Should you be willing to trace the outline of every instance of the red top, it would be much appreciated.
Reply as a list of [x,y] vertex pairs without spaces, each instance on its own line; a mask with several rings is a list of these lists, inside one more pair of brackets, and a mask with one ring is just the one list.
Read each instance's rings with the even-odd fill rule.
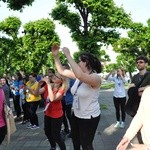
[[[50,104],[47,109],[45,113],[46,116],[54,118],[58,118],[63,116],[63,113],[62,104],[61,100],[56,101],[50,102]],[[48,96],[48,86],[46,85],[44,86],[45,90],[44,95],[44,99],[46,100]],[[58,89],[56,92],[56,90],[52,92],[55,94],[59,92],[60,94],[64,95],[64,93],[65,91],[61,89]]]

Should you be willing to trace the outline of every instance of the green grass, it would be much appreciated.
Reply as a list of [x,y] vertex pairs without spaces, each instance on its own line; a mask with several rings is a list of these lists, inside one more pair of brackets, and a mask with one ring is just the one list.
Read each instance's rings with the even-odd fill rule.
[[101,111],[102,110],[107,110],[108,108],[106,104],[100,104]]
[[114,83],[111,83],[107,84],[101,84],[101,89],[109,89],[114,88]]
[[[103,83],[102,85],[101,83],[101,89],[110,89],[114,88],[114,83],[106,83],[108,84]],[[128,88],[129,84],[127,84],[126,83],[125,88]]]

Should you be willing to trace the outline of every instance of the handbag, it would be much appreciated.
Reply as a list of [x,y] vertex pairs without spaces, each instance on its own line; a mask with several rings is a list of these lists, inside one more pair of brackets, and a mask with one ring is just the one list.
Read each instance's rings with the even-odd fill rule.
[[138,89],[146,77],[149,73],[149,72],[145,74],[143,78],[139,83],[137,86],[129,88],[127,95],[128,93],[128,100],[125,106],[125,109],[126,113],[132,117],[134,117],[137,112],[140,102],[141,98],[141,96],[139,96],[138,91]]
[[4,114],[7,127],[7,144],[11,143],[10,142],[10,138],[12,134],[16,131],[16,127],[13,113],[11,108],[6,104],[6,100],[4,100]]
[[125,106],[125,109],[126,113],[132,117],[134,117],[136,113],[139,106],[140,100],[141,98],[138,94],[138,87],[131,87],[130,89],[129,87],[128,94],[128,100]]

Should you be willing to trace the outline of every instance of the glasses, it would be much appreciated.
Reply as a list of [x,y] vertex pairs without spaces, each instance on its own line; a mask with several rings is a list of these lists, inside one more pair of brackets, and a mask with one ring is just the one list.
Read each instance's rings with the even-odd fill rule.
[[138,64],[146,63],[144,61],[137,61],[137,65]]

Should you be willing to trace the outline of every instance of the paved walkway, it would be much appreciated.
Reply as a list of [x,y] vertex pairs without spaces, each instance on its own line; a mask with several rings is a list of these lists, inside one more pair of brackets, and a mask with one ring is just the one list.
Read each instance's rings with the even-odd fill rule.
[[[116,121],[115,115],[115,111],[112,99],[113,95],[113,90],[101,90],[100,93],[100,97],[99,101],[102,106],[107,106],[107,109],[102,109],[102,114],[95,137],[94,142],[94,150],[115,150],[116,146],[120,140],[129,124],[131,120],[131,118],[127,116],[126,121],[126,127],[123,129],[118,129],[114,128],[114,125]],[[35,130],[28,129],[26,128],[27,124],[23,125],[19,123],[21,122],[16,122],[17,127],[17,131],[13,134],[11,139],[11,143],[6,148],[6,141],[3,142],[2,146],[0,146],[0,150],[49,150],[50,148],[49,142],[47,140],[43,130],[43,109],[39,108],[38,111],[39,120],[40,128]],[[66,138],[65,142],[66,144],[67,150],[73,150],[72,142],[70,138]],[[59,150],[59,148],[56,149]]]

